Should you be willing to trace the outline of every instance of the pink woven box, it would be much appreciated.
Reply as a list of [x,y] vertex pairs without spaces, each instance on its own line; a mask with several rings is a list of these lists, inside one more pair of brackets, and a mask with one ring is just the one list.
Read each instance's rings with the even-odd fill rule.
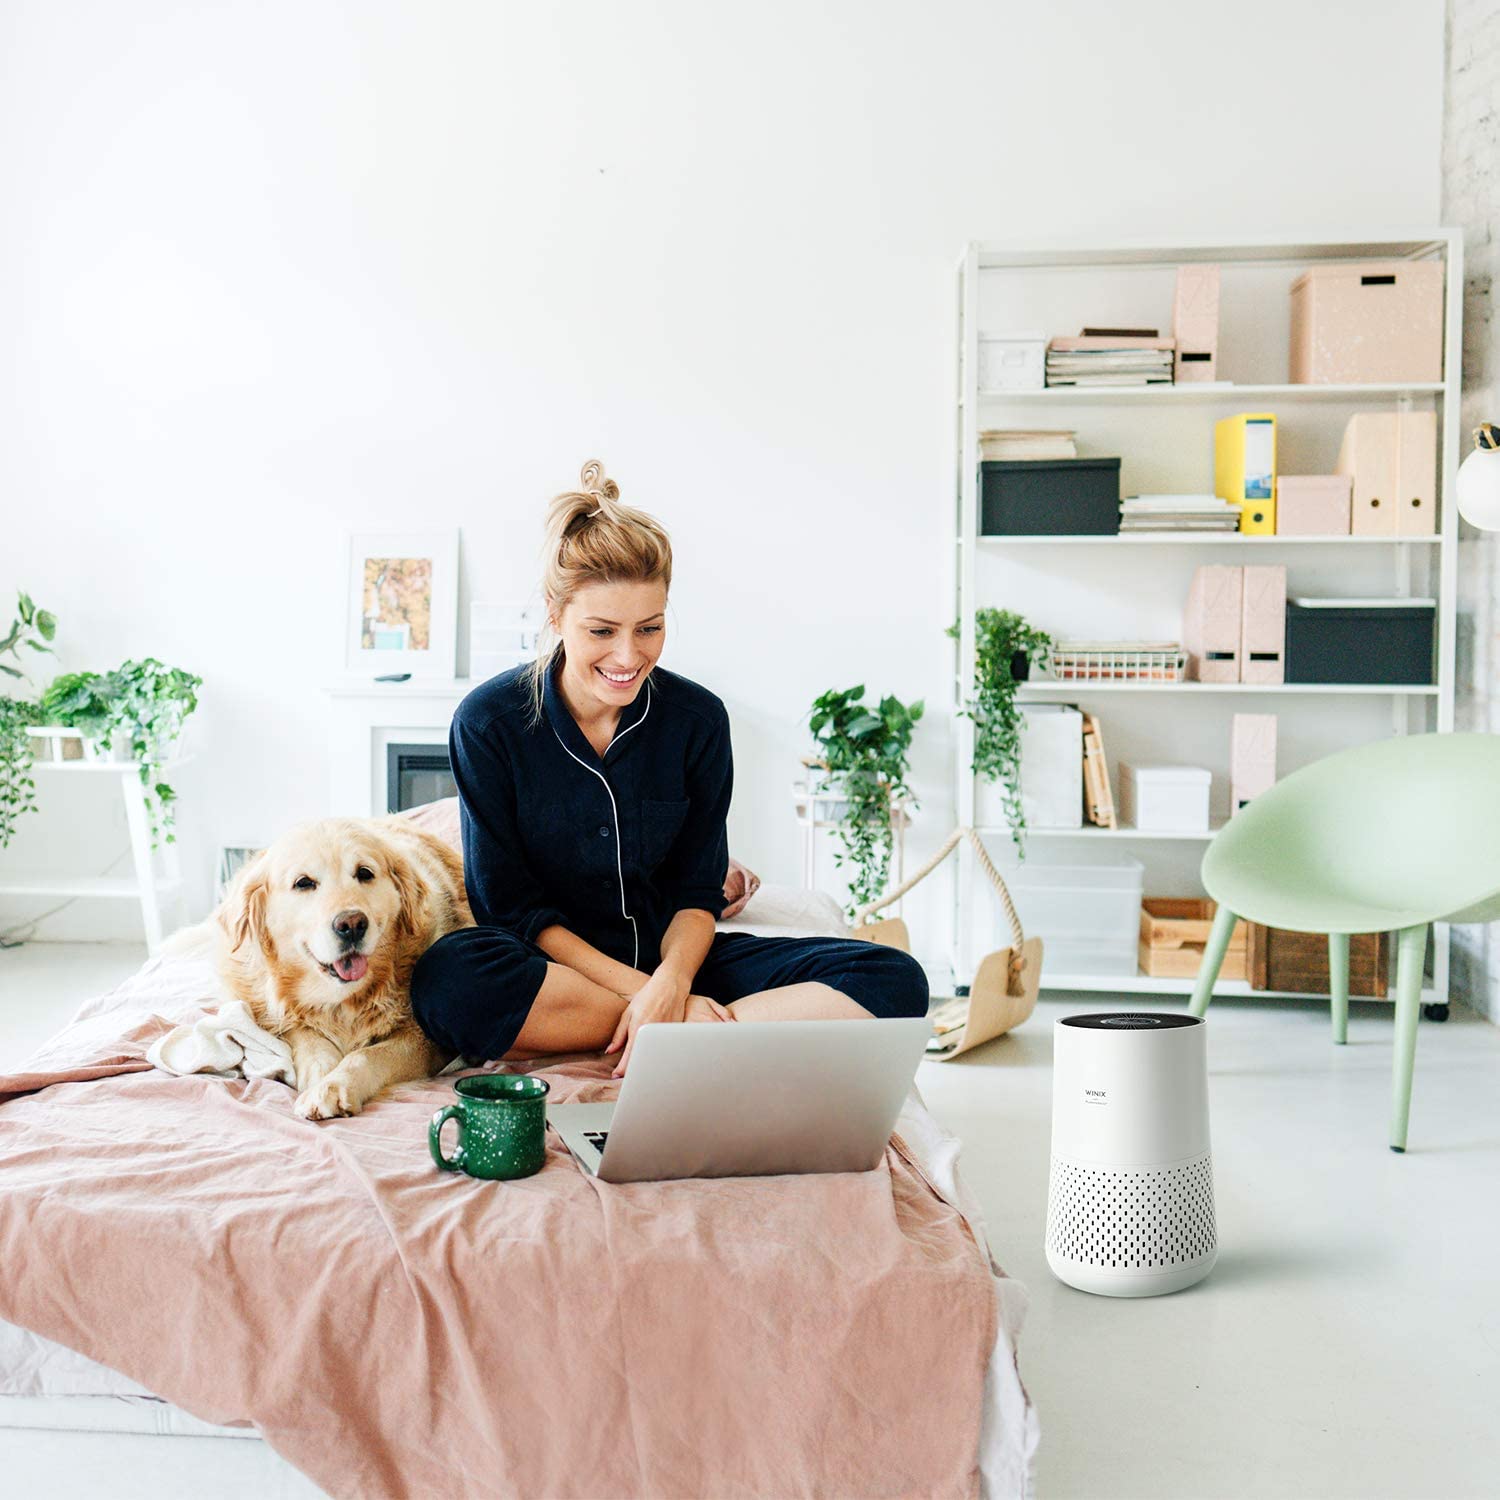
[[1277,478],[1276,530],[1279,535],[1349,535],[1351,528],[1352,477],[1348,475],[1283,475]]
[[1444,267],[1438,260],[1340,263],[1312,268],[1296,279],[1291,288],[1290,382],[1295,383],[1412,383],[1442,381]]

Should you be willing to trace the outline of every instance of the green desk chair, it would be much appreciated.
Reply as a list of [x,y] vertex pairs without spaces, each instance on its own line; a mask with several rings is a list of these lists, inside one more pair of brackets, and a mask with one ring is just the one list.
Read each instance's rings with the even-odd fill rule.
[[1339,752],[1293,773],[1248,804],[1215,837],[1202,860],[1202,882],[1218,908],[1189,1010],[1198,1017],[1205,1013],[1237,917],[1282,929],[1328,934],[1334,1041],[1346,1042],[1350,934],[1395,930],[1398,935],[1391,1149],[1405,1150],[1421,988],[1429,924],[1437,921],[1460,923],[1500,920],[1500,736],[1470,733],[1404,735]]

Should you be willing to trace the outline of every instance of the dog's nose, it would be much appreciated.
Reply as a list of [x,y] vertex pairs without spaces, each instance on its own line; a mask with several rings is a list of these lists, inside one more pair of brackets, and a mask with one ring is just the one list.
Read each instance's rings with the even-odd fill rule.
[[332,921],[332,928],[343,942],[351,946],[359,943],[363,938],[368,928],[368,919],[364,913],[350,908],[337,914]]

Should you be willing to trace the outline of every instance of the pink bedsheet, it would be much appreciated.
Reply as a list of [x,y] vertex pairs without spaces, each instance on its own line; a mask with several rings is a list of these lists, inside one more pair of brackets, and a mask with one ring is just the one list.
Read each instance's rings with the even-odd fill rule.
[[[552,1132],[544,1171],[514,1184],[485,1183],[434,1169],[425,1144],[427,1117],[452,1096],[452,1077],[396,1089],[353,1118],[313,1125],[291,1115],[293,1092],[279,1083],[171,1076],[149,1068],[144,1051],[180,1015],[75,1024],[30,1061],[31,1072],[0,1077],[0,1316],[113,1367],[204,1420],[256,1427],[275,1449],[335,1497],[395,1497],[975,1496],[982,1385],[998,1319],[987,1259],[962,1216],[928,1185],[898,1137],[872,1173],[624,1185],[601,1184],[578,1169]],[[608,1061],[586,1056],[533,1066],[553,1084],[552,1100],[613,1098]]]

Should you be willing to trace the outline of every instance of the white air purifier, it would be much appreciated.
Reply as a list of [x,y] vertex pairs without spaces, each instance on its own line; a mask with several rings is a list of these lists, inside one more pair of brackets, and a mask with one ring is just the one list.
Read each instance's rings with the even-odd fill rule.
[[1116,1012],[1070,1016],[1055,1022],[1051,1169],[1046,1234],[1046,1259],[1055,1276],[1076,1289],[1102,1295],[1133,1297],[1175,1292],[1198,1282],[1212,1269],[1217,1252],[1207,1099],[1205,1021],[1176,1013]]

